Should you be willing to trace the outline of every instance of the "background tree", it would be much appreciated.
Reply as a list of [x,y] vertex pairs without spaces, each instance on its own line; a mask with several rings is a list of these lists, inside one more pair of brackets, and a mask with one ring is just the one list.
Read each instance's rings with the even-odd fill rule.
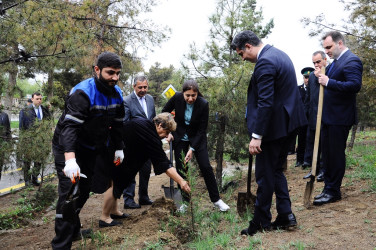
[[263,25],[262,9],[256,10],[256,0],[218,0],[217,3],[216,13],[209,18],[211,24],[210,35],[210,41],[206,43],[205,48],[201,50],[197,49],[194,43],[191,47],[191,53],[187,56],[191,61],[194,68],[195,74],[199,79],[201,91],[208,100],[210,105],[210,124],[208,140],[209,142],[209,147],[214,153],[217,165],[217,169],[216,176],[219,187],[222,187],[222,165],[224,153],[228,154],[232,160],[238,161],[242,158],[248,156],[247,144],[249,141],[249,136],[246,129],[245,120],[246,94],[251,73],[254,65],[242,63],[238,55],[230,49],[231,42],[236,34],[243,30],[252,30],[261,38],[265,38],[271,31],[274,26],[273,18]]

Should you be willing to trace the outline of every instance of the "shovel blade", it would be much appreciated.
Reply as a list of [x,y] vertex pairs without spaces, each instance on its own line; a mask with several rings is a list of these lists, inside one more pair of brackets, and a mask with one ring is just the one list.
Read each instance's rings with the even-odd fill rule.
[[315,179],[313,176],[306,184],[306,186],[304,194],[304,205],[307,209],[308,208],[311,206],[311,199],[314,186]]
[[239,215],[243,215],[246,213],[247,209],[251,211],[253,213],[255,201],[256,201],[256,197],[254,195],[250,194],[247,195],[247,192],[238,192],[237,207],[237,211]]
[[164,192],[166,198],[171,199],[173,200],[178,210],[180,208],[183,203],[183,201],[180,190],[177,188],[171,188],[170,186],[166,186],[162,185]]

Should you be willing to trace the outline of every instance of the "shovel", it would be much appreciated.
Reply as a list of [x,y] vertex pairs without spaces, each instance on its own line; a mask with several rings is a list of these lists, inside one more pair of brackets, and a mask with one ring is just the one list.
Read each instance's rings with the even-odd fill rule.
[[251,193],[251,189],[252,169],[252,165],[253,157],[250,153],[249,156],[248,170],[247,183],[247,192],[238,192],[237,209],[237,213],[238,211],[239,215],[244,215],[248,207],[248,209],[253,211],[256,198],[257,197],[252,194]]
[[[170,178],[170,186],[166,186],[162,185],[162,187],[164,190],[165,197],[173,200],[178,210],[180,208],[183,203],[181,194],[180,190],[176,187],[174,187],[174,182],[172,178]],[[170,142],[170,159],[172,166],[173,164],[173,156],[172,139]]]
[[[322,115],[323,102],[324,94],[324,87],[320,84],[319,96],[318,105],[317,119],[316,124],[316,128],[314,146],[312,162],[311,177],[309,181],[307,182],[304,194],[304,207],[309,208],[311,204],[311,198],[315,180],[316,174],[316,167],[317,163],[318,149],[320,138],[321,121]],[[325,74],[325,69],[323,66],[321,69],[321,74]]]

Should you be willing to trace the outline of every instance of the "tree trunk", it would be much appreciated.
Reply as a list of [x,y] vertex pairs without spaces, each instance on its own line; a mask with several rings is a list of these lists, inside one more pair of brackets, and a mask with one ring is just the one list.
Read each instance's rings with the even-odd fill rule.
[[224,147],[225,137],[226,119],[224,115],[220,115],[219,122],[219,131],[216,148],[216,152],[215,155],[217,167],[216,168],[216,176],[217,184],[220,191],[222,188],[222,182],[223,162]]
[[50,69],[48,73],[47,87],[48,91],[46,94],[47,94],[47,99],[50,100],[53,96],[53,83],[54,73],[53,69]]
[[350,141],[348,145],[348,150],[351,151],[353,147],[356,135],[356,133],[358,126],[356,123],[355,125],[353,125],[351,133],[351,137]]
[[9,79],[7,88],[5,92],[4,103],[4,111],[8,114],[9,118],[10,119],[11,119],[11,115],[13,99],[14,91],[17,81],[18,68],[16,63],[12,62],[12,69],[8,72],[9,74]]

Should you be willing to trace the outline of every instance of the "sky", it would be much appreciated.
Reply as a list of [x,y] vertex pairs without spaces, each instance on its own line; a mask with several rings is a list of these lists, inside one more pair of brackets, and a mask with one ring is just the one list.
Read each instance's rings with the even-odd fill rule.
[[[322,49],[319,37],[313,38],[308,37],[309,29],[304,27],[300,20],[303,17],[309,17],[312,19],[322,13],[324,14],[328,22],[342,24],[349,14],[345,12],[342,4],[337,0],[318,0],[314,1],[302,0],[286,0],[282,1],[272,0],[257,0],[257,8],[262,7],[265,21],[274,18],[274,27],[271,34],[267,38],[263,40],[263,44],[271,44],[287,53],[293,61],[298,79],[298,84],[302,84],[303,80],[300,71],[305,67],[312,67],[312,53]],[[153,53],[148,53],[144,64],[146,72],[156,62],[161,63],[162,67],[167,67],[172,64],[176,68],[180,68],[180,61],[184,60],[183,55],[189,53],[189,45],[195,42],[198,48],[202,48],[208,39],[210,27],[208,19],[210,15],[214,13],[217,0],[161,0],[159,5],[154,8],[153,12],[148,14],[148,18],[161,25],[168,25],[172,30],[169,40],[161,45],[161,47],[155,47]]]

